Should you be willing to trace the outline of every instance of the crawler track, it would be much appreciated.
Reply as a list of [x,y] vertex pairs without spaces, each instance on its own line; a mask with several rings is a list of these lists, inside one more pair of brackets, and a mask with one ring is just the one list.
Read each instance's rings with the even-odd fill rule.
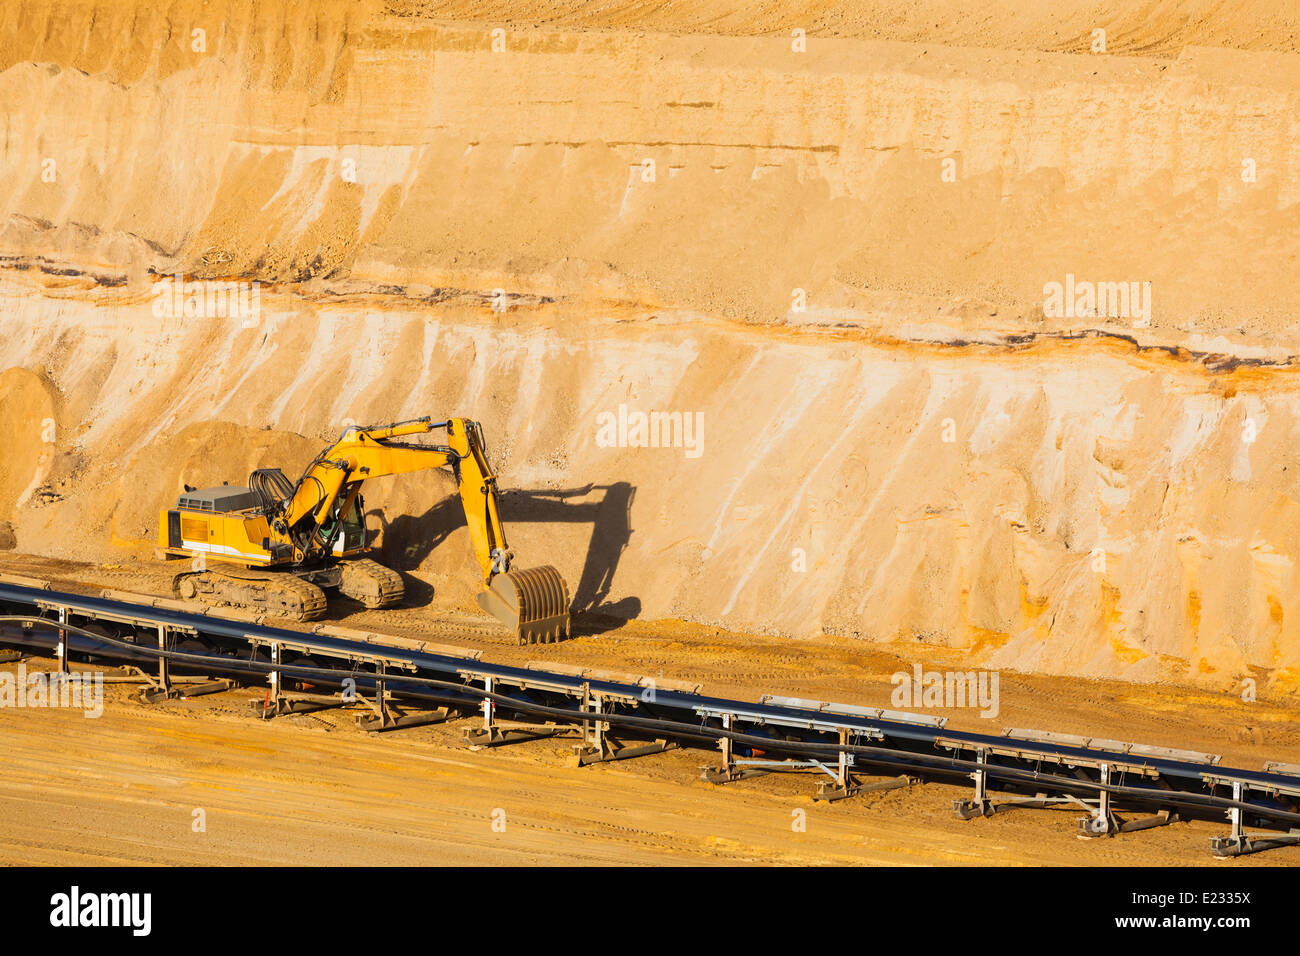
[[181,599],[196,599],[211,603],[263,612],[301,621],[315,620],[324,615],[327,605],[325,594],[319,587],[290,573],[270,574],[266,573],[204,570],[178,574],[173,580],[173,595]]
[[401,602],[405,594],[405,584],[400,574],[368,558],[357,558],[342,563],[343,580],[340,589],[345,595],[361,602],[366,607],[372,609],[390,607]]

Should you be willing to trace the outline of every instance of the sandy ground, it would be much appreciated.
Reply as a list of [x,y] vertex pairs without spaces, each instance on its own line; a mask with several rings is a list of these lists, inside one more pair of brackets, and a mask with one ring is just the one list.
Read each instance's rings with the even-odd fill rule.
[[[967,795],[961,788],[929,784],[828,805],[811,801],[811,778],[763,778],[718,788],[697,780],[708,753],[683,750],[613,765],[574,769],[564,765],[567,747],[553,741],[471,753],[459,744],[468,721],[386,735],[362,735],[338,716],[287,718],[265,723],[252,715],[252,691],[160,706],[139,705],[117,687],[98,720],[71,710],[0,711],[7,770],[0,784],[0,862],[31,864],[317,864],[321,865],[552,864],[1050,864],[1171,866],[1208,863],[1208,839],[1224,829],[1201,821],[1098,842],[1075,837],[1077,812],[1018,811],[965,824],[951,816],[951,800]],[[1288,848],[1225,865],[1295,865],[1300,851]],[[203,810],[204,832],[194,832],[196,809]]]
[[[569,742],[548,740],[471,754],[460,741],[471,720],[383,735],[362,735],[341,712],[263,722],[252,715],[255,689],[157,706],[142,705],[117,686],[98,720],[61,710],[0,710],[10,767],[0,787],[0,858],[10,862],[395,864],[402,863],[771,863],[1193,865],[1209,862],[1208,839],[1226,828],[1199,821],[1098,842],[1075,837],[1077,812],[1024,811],[966,823],[951,817],[952,800],[968,795],[963,788],[933,783],[828,805],[812,802],[811,776],[768,777],[719,788],[697,781],[710,753],[687,749],[608,766],[568,768]],[[833,639],[792,644],[758,636],[696,630],[677,622],[635,622],[550,647],[514,648],[494,626],[472,619],[450,620],[418,607],[335,615],[338,624],[429,636],[478,648],[495,661],[547,660],[702,681],[707,692],[754,699],[762,692],[794,693],[888,707],[889,674],[910,667],[911,659]],[[1287,705],[1268,700],[1251,703],[1178,686],[1143,686],[1003,673],[1000,716],[993,720],[950,709],[950,726],[985,731],[1004,726],[1045,728],[1221,753],[1225,763],[1257,768],[1266,758],[1300,762],[1300,732]],[[0,569],[63,577],[60,586],[146,587],[163,573],[9,557],[0,560]],[[1226,865],[1295,865],[1300,850],[1286,848]],[[205,809],[207,831],[190,831],[194,809]],[[492,830],[496,810],[505,810],[506,832]],[[795,832],[796,811],[803,811],[807,829]],[[916,657],[929,668],[944,667],[941,659]]]

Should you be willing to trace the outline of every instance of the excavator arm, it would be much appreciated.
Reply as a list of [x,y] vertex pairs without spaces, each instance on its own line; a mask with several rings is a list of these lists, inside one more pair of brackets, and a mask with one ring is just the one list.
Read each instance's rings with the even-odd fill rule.
[[449,444],[458,457],[452,465],[457,478],[459,491],[476,557],[484,575],[484,584],[490,584],[495,574],[509,572],[513,554],[509,551],[499,512],[499,496],[495,474],[488,463],[479,423],[462,419],[448,421]]
[[[554,640],[569,634],[568,585],[551,565],[515,571],[500,516],[497,479],[488,461],[480,424],[460,417],[438,422],[427,417],[377,428],[349,428],[337,442],[321,453],[308,467],[272,519],[272,526],[292,540],[299,562],[327,554],[330,543],[321,528],[347,517],[365,480],[447,466],[455,476],[475,556],[483,575],[478,604],[516,631],[521,643]],[[401,444],[400,438],[427,434],[439,430],[447,432],[446,445]]]
[[427,433],[450,423],[435,423],[425,418],[380,428],[349,428],[337,442],[319,454],[306,469],[287,498],[280,503],[276,523],[290,534],[299,550],[299,560],[312,557],[320,530],[336,513],[341,500],[351,506],[362,483],[368,479],[402,474],[455,464],[457,456],[450,447],[392,444],[395,438]]

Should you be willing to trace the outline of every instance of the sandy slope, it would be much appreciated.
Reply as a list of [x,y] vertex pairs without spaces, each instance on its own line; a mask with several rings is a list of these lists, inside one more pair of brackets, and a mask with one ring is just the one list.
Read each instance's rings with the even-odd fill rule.
[[[506,504],[518,553],[559,564],[586,607],[787,635],[832,634],[958,648],[979,664],[1144,680],[1175,676],[1232,691],[1249,675],[1280,694],[1297,687],[1295,334],[1300,77],[1290,8],[1255,4],[1064,5],[1047,14],[1034,3],[817,6],[375,4],[95,4],[11,4],[0,16],[0,95],[8,108],[0,153],[0,372],[0,408],[16,449],[0,463],[0,520],[14,523],[21,550],[111,559],[146,553],[159,510],[185,482],[239,481],[255,465],[301,463],[345,422],[463,413],[483,420],[512,497]],[[466,607],[473,581],[445,481],[428,476],[379,491],[387,559],[431,583],[435,608]],[[270,282],[255,324],[152,316],[153,271]],[[597,416],[622,406],[702,415],[704,451],[599,447]],[[1067,279],[1153,283],[1151,319],[1045,316],[1044,284]],[[1110,55],[1086,53],[1079,38],[1098,21],[1117,39]],[[796,53],[787,32],[800,20],[818,41]],[[513,25],[498,53],[490,31],[494,19]]]
[[[1295,54],[1206,48],[1190,30],[1172,60],[835,39],[796,54],[786,38],[545,31],[511,34],[497,53],[488,27],[384,14],[365,4],[315,4],[307,18],[285,17],[279,4],[112,8],[73,3],[58,7],[10,5],[0,37],[0,89],[11,116],[0,159],[0,236],[8,253],[117,281],[153,269],[297,280],[334,275],[416,291],[450,287],[652,302],[765,321],[787,317],[797,288],[813,308],[851,319],[882,293],[966,302],[977,324],[995,310],[1029,328],[1042,326],[1043,283],[1065,278],[1153,283],[1155,328],[1264,334],[1282,328],[1297,304],[1296,147],[1300,76]],[[193,29],[207,30],[203,54],[183,44]],[[117,30],[131,32],[130,45],[110,42]],[[1215,21],[1251,22],[1221,9]]]
[[[253,466],[276,464],[295,474],[344,423],[463,413],[482,420],[506,486],[505,517],[521,564],[553,561],[573,586],[578,608],[805,637],[822,632],[965,649],[978,664],[1090,676],[1203,680],[1232,693],[1248,675],[1273,692],[1294,691],[1298,653],[1293,557],[1300,531],[1289,438],[1300,425],[1300,407],[1287,367],[1211,372],[1202,359],[1092,340],[1049,340],[1015,349],[878,340],[862,333],[775,330],[628,316],[622,321],[589,321],[555,307],[517,313],[507,329],[483,309],[445,304],[429,317],[394,304],[379,310],[267,295],[261,324],[154,319],[144,306],[104,299],[89,319],[35,321],[39,300],[11,295],[0,335],[20,365],[46,369],[61,393],[28,375],[18,393],[29,405],[59,401],[61,454],[35,444],[7,464],[13,487],[35,488],[14,515],[21,548],[107,561],[151,554],[159,510],[183,486],[241,480]],[[375,484],[367,501],[389,562],[432,583],[434,608],[472,607],[476,575],[449,476],[436,473]],[[598,416],[622,406],[699,411],[703,424],[697,458],[683,448],[607,448],[599,443]]]
[[1012,0],[887,0],[866,4],[849,0],[749,0],[745,2],[595,2],[588,0],[534,0],[390,0],[386,8],[398,14],[548,28],[593,27],[607,29],[738,35],[786,34],[802,28],[808,36],[894,40],[920,43],[1025,50],[1087,52],[1095,28],[1106,30],[1108,51],[1125,55],[1170,56],[1193,44],[1297,53],[1300,24],[1293,6],[1273,0],[1165,0],[1120,4],[1081,0],[1060,0],[1049,4]]

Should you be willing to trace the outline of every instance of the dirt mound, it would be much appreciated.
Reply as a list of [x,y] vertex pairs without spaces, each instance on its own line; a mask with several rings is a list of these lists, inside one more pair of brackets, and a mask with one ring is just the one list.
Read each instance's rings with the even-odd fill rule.
[[170,434],[163,434],[131,457],[122,471],[112,512],[113,538],[138,543],[156,537],[160,510],[173,506],[186,485],[193,488],[207,488],[224,484],[245,485],[252,469],[276,466],[295,479],[321,448],[318,443],[292,433],[219,422],[197,422]]

